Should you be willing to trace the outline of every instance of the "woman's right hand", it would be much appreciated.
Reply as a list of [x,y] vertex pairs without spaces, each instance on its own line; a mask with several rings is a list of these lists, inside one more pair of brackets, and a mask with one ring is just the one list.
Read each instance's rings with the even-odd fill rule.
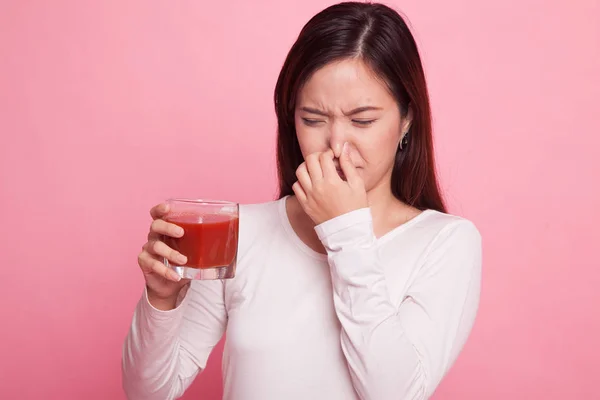
[[150,213],[153,220],[150,229],[147,242],[143,245],[142,250],[138,257],[138,262],[146,282],[148,299],[153,306],[159,309],[165,310],[174,309],[180,290],[190,281],[186,279],[181,279],[176,272],[164,264],[164,258],[168,259],[170,263],[177,265],[185,265],[187,258],[183,255],[165,244],[161,239],[164,236],[178,238],[184,235],[183,228],[162,219],[169,211],[169,206],[163,203],[151,208]]

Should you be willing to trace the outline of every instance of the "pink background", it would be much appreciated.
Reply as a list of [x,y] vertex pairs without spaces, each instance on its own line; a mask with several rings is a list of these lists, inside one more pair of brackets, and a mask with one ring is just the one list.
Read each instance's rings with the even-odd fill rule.
[[[190,1],[4,1],[0,3],[0,109],[1,257],[0,397],[8,399],[123,399],[120,387],[120,348],[143,283],[135,260],[147,233],[150,207],[167,196],[195,196],[253,202],[272,200],[275,190],[273,86],[287,50],[308,18],[331,2],[318,0]],[[600,374],[600,258],[597,253],[600,197],[600,127],[598,109],[600,94],[600,6],[597,0],[561,1],[528,0],[429,2],[408,0],[391,2],[409,16],[422,51],[431,90],[441,177],[452,211],[474,220],[484,236],[485,257],[482,302],[474,332],[459,360],[438,391],[434,399],[598,399],[597,379]],[[208,370],[197,380],[185,398],[220,399],[220,348],[211,358]]]

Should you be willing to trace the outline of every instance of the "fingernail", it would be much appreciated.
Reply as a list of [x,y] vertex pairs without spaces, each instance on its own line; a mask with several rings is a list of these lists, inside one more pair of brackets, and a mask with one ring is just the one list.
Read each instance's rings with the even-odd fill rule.
[[175,233],[179,236],[183,236],[184,232],[183,228],[179,227],[175,229],[177,230],[176,231]]
[[177,282],[181,280],[181,277],[174,270],[170,270],[169,273],[170,277],[175,281],[177,281]]
[[[333,146],[336,148],[332,149],[331,149],[334,154],[339,154],[340,146],[339,148],[339,143],[337,143]],[[343,147],[342,150],[343,152]]]
[[184,264],[187,263],[187,257],[182,254],[178,254],[176,258],[177,260],[180,264]]
[[344,142],[343,148],[342,150],[343,154],[346,154],[346,156],[349,152],[349,146],[347,142]]

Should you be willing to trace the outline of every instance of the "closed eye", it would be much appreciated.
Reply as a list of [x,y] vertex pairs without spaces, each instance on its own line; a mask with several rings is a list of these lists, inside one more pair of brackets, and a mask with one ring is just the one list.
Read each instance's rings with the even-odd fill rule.
[[306,118],[302,118],[303,122],[308,126],[315,126],[326,121],[323,120]]
[[372,124],[376,121],[375,119],[369,120],[359,120],[356,119],[352,120],[352,122],[360,126],[368,126]]

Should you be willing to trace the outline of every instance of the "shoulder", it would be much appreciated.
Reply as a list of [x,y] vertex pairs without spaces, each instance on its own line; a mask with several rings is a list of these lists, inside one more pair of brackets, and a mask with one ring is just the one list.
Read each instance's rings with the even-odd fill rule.
[[482,239],[479,230],[473,221],[460,216],[433,210],[427,210],[423,212],[421,220],[421,226],[430,230],[430,232],[435,234],[435,240],[441,240],[449,238],[461,238]]
[[482,239],[479,231],[475,224],[470,220],[459,216],[441,212],[434,210],[426,210],[412,219],[396,228],[387,236],[386,241],[404,242],[409,241],[412,245],[420,248],[433,246],[440,243],[448,241],[460,241],[465,240],[476,245]]
[[239,250],[242,255],[252,246],[257,244],[257,240],[268,237],[272,233],[282,228],[282,218],[281,213],[284,206],[283,200],[275,200],[266,202],[258,203],[240,204],[239,209]]
[[422,223],[430,233],[430,239],[426,251],[427,263],[455,264],[460,268],[480,268],[481,264],[482,240],[481,234],[474,222],[466,218],[450,214],[434,211],[428,211]]
[[394,252],[400,249],[411,254],[415,254],[421,260],[420,265],[429,263],[433,261],[441,261],[445,263],[469,259],[473,262],[480,258],[482,239],[480,232],[474,222],[466,218],[433,210],[425,210],[416,217],[395,229],[388,237],[384,237],[383,245],[387,248],[389,252]]
[[239,208],[240,228],[242,225],[246,228],[250,228],[260,222],[260,225],[268,224],[280,220],[280,211],[283,199],[259,203],[254,203],[240,204]]
[[481,234],[474,222],[466,218],[455,215],[429,210],[427,215],[423,222],[427,226],[435,233],[434,242],[440,243],[449,241],[452,242],[466,242],[476,246],[480,245],[481,239]]

